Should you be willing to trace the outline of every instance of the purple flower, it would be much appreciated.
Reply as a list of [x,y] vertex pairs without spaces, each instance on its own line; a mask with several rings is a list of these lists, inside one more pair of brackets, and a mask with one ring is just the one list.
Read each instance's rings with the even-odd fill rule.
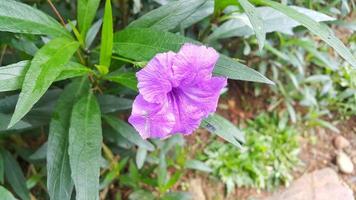
[[217,104],[221,89],[225,87],[227,83],[227,79],[222,77],[212,77],[212,71],[220,55],[212,48],[190,44],[184,44],[178,53],[171,52],[157,54],[144,68],[137,73],[139,93],[134,102],[132,112],[129,121],[144,139],[151,138],[164,138],[173,134],[179,133],[184,134],[191,134],[200,124],[203,118],[216,111]]

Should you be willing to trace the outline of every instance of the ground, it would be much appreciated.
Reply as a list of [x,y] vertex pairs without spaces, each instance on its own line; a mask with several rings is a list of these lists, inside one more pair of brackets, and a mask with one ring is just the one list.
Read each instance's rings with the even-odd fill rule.
[[[338,150],[333,145],[333,141],[336,136],[341,135],[350,142],[350,146],[343,151],[350,157],[356,166],[356,115],[348,119],[340,121],[337,126],[341,133],[336,133],[328,129],[317,127],[306,132],[301,129],[300,140],[301,147],[300,158],[303,164],[298,166],[294,174],[294,180],[307,173],[315,171],[319,169],[330,168],[337,172],[339,177],[353,190],[354,196],[356,193],[356,170],[351,174],[345,174],[340,171],[336,163],[336,155]],[[205,174],[199,173],[189,173],[182,181],[192,186],[190,191],[195,193],[195,198],[198,198],[202,193],[206,200],[215,200],[258,199],[262,199],[271,196],[273,192],[261,191],[261,190],[245,188],[238,188],[231,194],[227,197],[224,197],[225,190],[224,185],[215,178]],[[230,86],[228,95],[221,99],[218,112],[231,121],[236,124],[240,121],[253,117],[257,110],[267,110],[268,106],[265,101],[266,98],[246,99],[240,97],[253,96],[245,93],[241,88],[236,86],[238,82],[233,82]],[[188,137],[188,144],[191,156],[193,157],[195,153],[201,149],[206,145],[209,134],[205,130],[200,130],[196,133]],[[281,191],[285,188],[281,187],[276,191]],[[244,92],[244,95],[239,95],[240,92]]]

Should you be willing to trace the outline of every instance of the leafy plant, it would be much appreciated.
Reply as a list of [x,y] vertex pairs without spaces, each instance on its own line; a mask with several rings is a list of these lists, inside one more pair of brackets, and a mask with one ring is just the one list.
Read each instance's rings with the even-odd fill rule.
[[[132,191],[128,198],[133,200],[136,199],[170,199],[170,196],[177,196],[174,198],[183,199],[192,199],[191,195],[185,192],[172,192],[171,189],[177,184],[180,179],[188,169],[193,169],[211,173],[211,169],[206,165],[200,161],[187,159],[187,152],[185,148],[184,140],[181,136],[177,135],[170,138],[165,142],[157,140],[153,141],[156,147],[154,151],[148,154],[147,159],[148,164],[139,169],[137,167],[131,159],[128,170],[129,171],[123,173],[119,178],[119,182],[122,187],[129,187]],[[136,157],[136,163],[138,158]]]
[[[195,6],[190,7],[182,6],[177,9],[174,3],[157,9],[132,22],[129,27],[115,34],[114,39],[113,26],[112,4],[110,0],[106,0],[102,19],[92,25],[100,0],[77,0],[77,26],[71,20],[67,24],[52,2],[48,1],[56,16],[60,19],[60,23],[41,11],[22,3],[11,0],[0,2],[0,30],[19,34],[25,38],[32,35],[26,42],[34,48],[28,56],[31,61],[23,61],[0,68],[1,92],[8,92],[2,94],[2,131],[9,136],[15,133],[28,132],[40,128],[44,134],[49,129],[48,143],[37,150],[46,152],[36,154],[47,155],[47,183],[48,193],[51,199],[70,199],[74,190],[76,199],[99,199],[102,147],[104,146],[104,152],[114,168],[121,164],[113,159],[112,150],[103,144],[103,136],[102,117],[111,128],[123,135],[113,139],[119,145],[139,146],[136,161],[138,166],[142,167],[148,151],[154,151],[154,146],[149,142],[141,139],[133,128],[125,122],[106,114],[129,109],[132,103],[129,99],[135,94],[137,82],[133,75],[137,70],[130,65],[143,67],[155,54],[171,50],[176,52],[185,42],[200,43],[184,36],[167,32],[180,24],[205,2],[200,0],[194,1]],[[236,79],[272,83],[268,79],[248,67],[222,55],[219,63],[216,67],[216,74]],[[30,199],[29,188],[25,186],[25,176],[21,172],[5,177],[16,194],[23,199]],[[21,146],[21,142],[16,142],[14,147],[10,146],[6,147],[24,157],[26,161],[33,163],[28,154],[33,154],[27,150],[25,154],[17,149]],[[10,165],[18,165],[9,152],[4,150],[5,157],[12,158],[4,165],[7,172]],[[98,33],[102,21],[101,41],[98,48],[91,47]],[[169,188],[166,178],[162,178],[159,191],[164,192]],[[215,121],[216,131],[224,134],[224,126],[219,126],[219,121]],[[172,8],[179,13],[185,13],[179,20],[170,12]],[[235,138],[225,138],[232,142],[243,141],[238,134]],[[21,90],[18,95],[9,91]],[[41,169],[43,165],[32,163]],[[178,39],[181,43],[171,42]],[[19,45],[14,46],[21,51]],[[37,177],[41,174],[34,172]],[[18,36],[9,34],[9,37]],[[67,80],[58,83],[59,80]],[[159,43],[154,41],[164,41]],[[17,171],[21,171],[19,166]]]
[[298,131],[287,123],[287,117],[278,117],[276,113],[270,114],[262,113],[252,120],[247,121],[246,128],[243,129],[246,135],[246,145],[242,151],[237,151],[232,145],[213,139],[211,143],[204,149],[200,159],[213,169],[213,174],[219,177],[226,185],[228,193],[232,191],[235,186],[244,187],[242,186],[266,189],[271,189],[283,184],[286,185],[292,180],[292,173],[299,162],[298,154],[299,150]]
[[[1,195],[11,199],[11,192],[21,199],[29,199],[35,197],[55,199],[98,199],[111,195],[119,198],[122,194],[119,190],[108,194],[108,190],[114,185],[129,187],[130,199],[139,198],[143,195],[154,198],[173,199],[187,199],[184,193],[173,193],[171,189],[183,174],[185,168],[210,170],[197,160],[187,160],[184,148],[178,146],[173,153],[165,148],[175,145],[175,137],[170,138],[166,142],[142,139],[133,127],[126,122],[127,116],[137,92],[137,80],[134,74],[146,65],[156,54],[169,51],[178,51],[185,42],[200,45],[209,43],[219,49],[217,39],[222,37],[211,37],[227,23],[238,16],[246,18],[251,25],[242,36],[256,34],[261,53],[264,49],[270,50],[266,33],[273,31],[289,30],[298,25],[304,26],[331,46],[354,68],[356,59],[327,26],[316,21],[332,20],[330,17],[309,10],[306,15],[295,9],[276,2],[264,0],[242,0],[238,1],[226,0],[196,0],[160,1],[163,5],[157,8],[150,2],[142,2],[146,7],[138,14],[138,0],[130,4],[126,1],[94,0],[60,1],[54,4],[49,0],[43,5],[29,5],[14,0],[0,1],[0,43],[1,47],[0,64],[5,66],[0,67],[0,142],[1,146],[0,167],[0,183],[5,186],[0,188]],[[228,56],[221,54],[212,74],[232,79],[271,84],[275,84],[259,72]],[[203,120],[202,126],[237,147],[241,147],[245,140],[242,132],[224,118],[214,114]],[[283,18],[289,17],[288,27],[276,27],[271,31],[259,9],[273,11]],[[147,189],[155,190],[155,195],[148,195]],[[45,13],[49,7],[55,18]],[[135,12],[130,13],[130,5],[136,6]],[[229,13],[229,5],[235,5],[234,9]],[[77,17],[73,16],[71,11],[76,11]],[[310,16],[320,16],[314,20]],[[234,33],[230,36],[241,36]]]

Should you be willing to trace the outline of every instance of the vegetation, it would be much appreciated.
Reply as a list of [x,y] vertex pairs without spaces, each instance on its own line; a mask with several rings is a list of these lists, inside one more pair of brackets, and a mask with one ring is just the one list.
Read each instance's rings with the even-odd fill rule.
[[217,176],[226,184],[228,193],[232,191],[236,186],[243,187],[254,187],[262,189],[272,189],[280,185],[287,185],[292,179],[292,172],[298,165],[299,161],[298,154],[299,150],[298,131],[293,127],[287,124],[287,117],[278,117],[276,113],[268,114],[262,113],[252,120],[248,120],[246,125],[247,127],[243,129],[246,135],[246,145],[241,151],[237,151],[235,147],[217,140],[213,139],[211,143],[203,150],[204,154],[200,156],[203,161],[213,169],[213,174]]
[[[219,177],[226,185],[229,193],[237,186],[271,189],[290,182],[294,168],[298,164],[299,138],[304,129],[322,126],[338,132],[336,126],[338,122],[356,115],[356,45],[354,17],[355,3],[347,0],[321,1],[303,1],[239,0],[104,0],[36,0],[2,0],[0,4],[0,199],[132,199],[156,199],[173,200],[192,199],[181,181],[189,170],[198,170]],[[253,112],[253,116],[238,119],[245,128],[240,129],[227,118],[220,116],[223,109],[203,120],[200,126],[213,133],[202,140],[206,148],[198,150],[198,158],[194,158],[187,145],[185,137],[178,135],[162,140],[154,139],[144,140],[127,121],[135,97],[138,91],[135,73],[145,66],[157,53],[172,51],[177,52],[185,42],[209,46],[220,52],[220,57],[214,69],[214,76],[223,76],[229,78],[228,93],[235,93],[231,83],[238,83],[239,96],[247,101],[258,98],[265,109],[256,110],[255,105],[235,105],[245,112]]]

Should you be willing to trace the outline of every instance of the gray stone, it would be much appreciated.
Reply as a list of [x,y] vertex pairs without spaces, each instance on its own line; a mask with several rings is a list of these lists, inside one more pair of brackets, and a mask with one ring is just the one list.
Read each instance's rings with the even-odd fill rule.
[[354,200],[353,192],[347,185],[340,180],[336,172],[328,167],[324,169],[315,171],[311,173],[304,175],[292,183],[290,187],[281,192],[277,192],[271,197],[266,199],[271,200]]
[[346,173],[344,174],[349,174],[353,173],[354,167],[352,162],[349,156],[343,152],[341,151],[337,153],[336,160],[338,166],[341,172]]
[[350,142],[347,139],[340,135],[336,136],[333,140],[333,143],[335,147],[335,148],[340,150],[350,146]]
[[202,180],[200,179],[191,179],[189,182],[189,191],[192,195],[194,198],[194,200],[206,200],[206,198],[203,191],[202,184]]

